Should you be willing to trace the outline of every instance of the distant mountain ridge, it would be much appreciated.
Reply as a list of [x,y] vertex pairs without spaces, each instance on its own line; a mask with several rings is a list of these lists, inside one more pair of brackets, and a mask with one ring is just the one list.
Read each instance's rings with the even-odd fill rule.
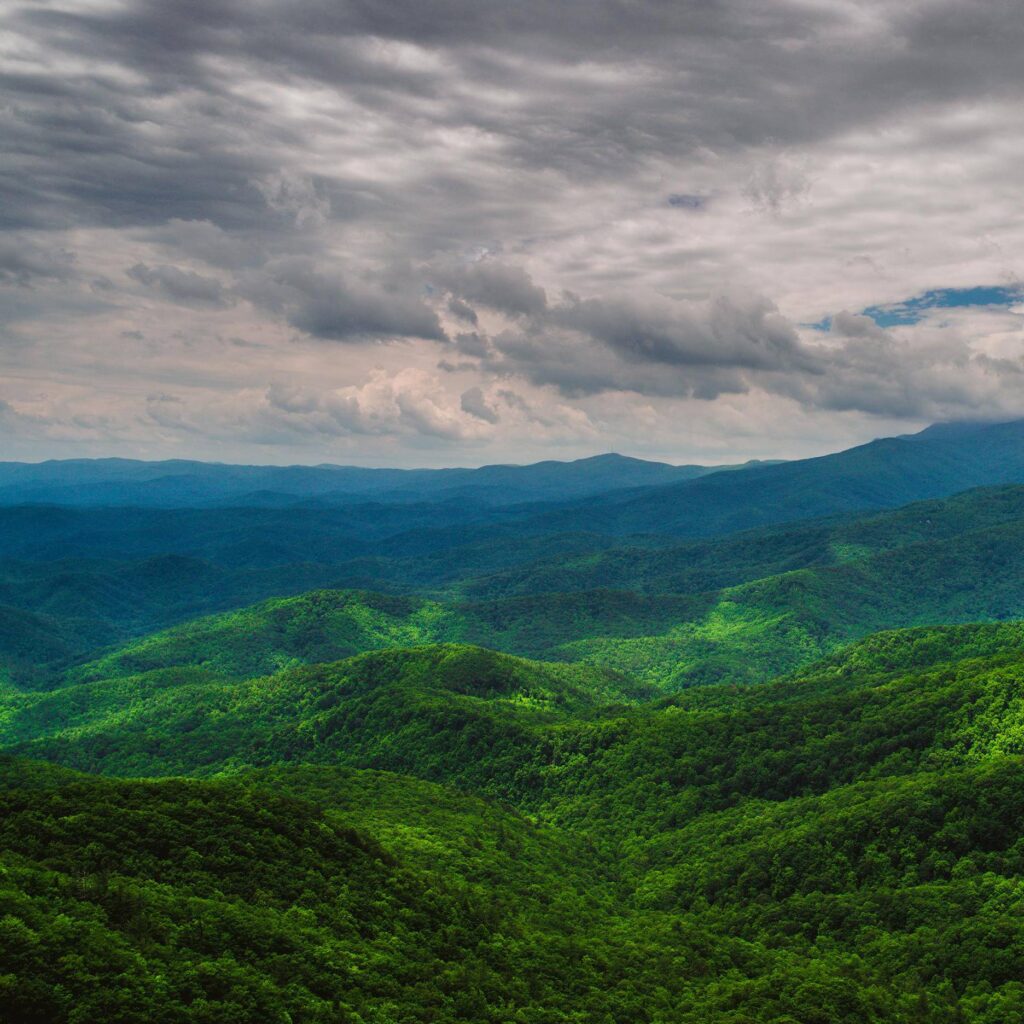
[[[0,507],[40,504],[86,509],[193,510],[199,513],[233,510],[338,513],[332,537],[358,535],[365,553],[367,540],[423,530],[464,532],[469,524],[500,531],[533,536],[584,531],[607,535],[649,534],[667,537],[702,538],[831,515],[885,509],[983,486],[1024,483],[1024,424],[1023,420],[996,424],[962,423],[936,424],[912,436],[882,438],[838,453],[787,462],[749,462],[734,466],[669,465],[611,453],[568,462],[546,461],[528,465],[494,465],[471,469],[371,469],[348,466],[245,466],[187,461],[147,462],[117,459],[55,461],[41,464],[0,463]],[[447,548],[449,541],[435,538],[430,547]]]
[[1024,420],[990,425],[939,424],[909,438],[884,438],[834,454],[778,464],[749,467],[740,474],[721,473],[653,488],[644,493],[609,499],[597,507],[589,506],[581,513],[579,504],[549,511],[531,525],[537,529],[583,528],[607,534],[658,533],[686,537],[706,537],[822,516],[896,507],[920,500],[942,497],[975,487],[1024,482]]
[[47,503],[66,505],[135,505],[153,507],[198,507],[233,503],[276,506],[309,498],[323,501],[380,500],[397,503],[470,499],[485,505],[585,497],[603,492],[687,480],[724,469],[745,468],[728,466],[673,465],[609,453],[567,462],[549,460],[527,465],[489,465],[478,468],[416,469],[370,468],[326,464],[282,466],[237,465],[186,460],[148,461],[122,459],[56,460],[40,463],[0,463],[0,504]]

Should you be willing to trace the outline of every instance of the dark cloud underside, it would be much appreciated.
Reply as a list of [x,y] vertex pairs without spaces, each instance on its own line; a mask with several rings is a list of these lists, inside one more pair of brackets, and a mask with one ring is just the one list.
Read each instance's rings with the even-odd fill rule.
[[[240,0],[10,3],[0,64],[0,313],[6,435],[30,453],[110,449],[267,451],[272,459],[344,452],[413,462],[454,446],[468,459],[630,446],[685,458],[744,445],[742,454],[796,454],[923,419],[1023,413],[1019,185],[1024,27],[1017,4],[993,0],[967,5],[940,0],[648,2],[256,2]],[[940,299],[962,293],[991,297],[971,303]],[[901,319],[877,311],[914,309]]]

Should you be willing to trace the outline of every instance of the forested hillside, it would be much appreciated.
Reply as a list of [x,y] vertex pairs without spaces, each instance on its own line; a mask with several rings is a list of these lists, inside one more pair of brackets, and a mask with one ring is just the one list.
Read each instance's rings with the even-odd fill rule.
[[138,774],[228,771],[227,782],[112,782],[7,762],[3,820],[6,993],[44,1020],[65,1019],[76,1008],[131,1019],[335,1019],[340,1012],[361,1020],[500,1020],[516,1008],[548,1020],[574,1020],[579,1011],[645,1020],[1008,1020],[1023,1010],[1021,905],[1024,757],[1020,628],[1011,626],[910,631],[866,642],[797,678],[758,690],[752,702],[716,687],[665,702],[620,686],[457,647],[374,655],[244,686],[189,683],[154,694],[138,679],[132,714],[97,733],[76,723],[30,751],[61,761]]
[[[479,470],[473,495],[464,477],[345,477],[375,491],[289,505],[265,494],[234,505],[210,498],[254,482],[248,468],[176,467],[172,485],[149,466],[58,466],[91,494],[150,494],[144,505],[92,506],[85,490],[58,506],[0,507],[0,1017],[15,1024],[184,1022],[422,1024],[833,1024],[1004,1024],[1024,1017],[1024,479],[1016,467],[1016,425],[935,431],[802,463],[737,469],[665,485],[669,469],[604,461],[580,466],[561,492],[552,466]],[[187,479],[210,506],[159,507]],[[292,482],[308,488],[342,470],[321,466]],[[535,490],[524,504],[509,480]]]
[[[318,591],[200,620],[115,647],[109,653],[66,670],[66,679],[77,681],[178,666],[200,666],[235,678],[269,673],[288,665],[334,660],[369,650],[443,642],[471,643],[529,657],[609,665],[667,690],[709,681],[756,682],[795,668],[872,631],[894,627],[1024,617],[1024,487],[973,492],[888,513],[747,534],[712,544],[656,550],[610,550],[583,559],[585,579],[633,584],[636,589],[587,589],[573,584],[572,563],[545,564],[519,573],[522,593],[483,600],[431,599],[353,591]],[[684,590],[683,586],[707,584],[711,575],[750,581],[716,590]],[[456,591],[495,591],[494,576],[460,582]],[[545,590],[550,580],[568,581],[565,592]],[[692,571],[675,568],[683,561],[700,567]],[[649,589],[675,583],[681,590]],[[779,571],[759,576],[766,566]]]

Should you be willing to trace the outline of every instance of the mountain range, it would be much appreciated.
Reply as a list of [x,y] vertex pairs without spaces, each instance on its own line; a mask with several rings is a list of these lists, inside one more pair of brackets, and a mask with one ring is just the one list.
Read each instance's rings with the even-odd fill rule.
[[812,460],[731,467],[675,467],[618,457],[455,472],[86,461],[0,467],[0,1003],[11,1022],[217,1022],[785,1024],[904,1022],[1004,1024],[1024,1015],[1024,423],[943,425]]

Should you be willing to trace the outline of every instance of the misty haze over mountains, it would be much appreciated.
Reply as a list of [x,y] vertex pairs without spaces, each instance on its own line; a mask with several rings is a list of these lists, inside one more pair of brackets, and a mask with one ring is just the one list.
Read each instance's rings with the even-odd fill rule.
[[56,460],[40,463],[0,463],[0,504],[53,504],[88,507],[121,506],[165,508],[251,506],[326,506],[376,502],[390,504],[449,502],[466,505],[465,515],[483,515],[483,510],[535,503],[555,504],[602,497],[586,504],[588,524],[617,532],[714,533],[834,512],[891,506],[968,487],[1018,481],[1023,463],[1019,442],[1024,436],[1024,420],[998,424],[938,424],[914,435],[882,439],[835,454],[785,463],[753,462],[730,466],[678,466],[609,454],[567,462],[547,461],[524,466],[498,465],[469,469],[410,470],[340,466],[246,466],[177,460],[157,462],[118,459]]

